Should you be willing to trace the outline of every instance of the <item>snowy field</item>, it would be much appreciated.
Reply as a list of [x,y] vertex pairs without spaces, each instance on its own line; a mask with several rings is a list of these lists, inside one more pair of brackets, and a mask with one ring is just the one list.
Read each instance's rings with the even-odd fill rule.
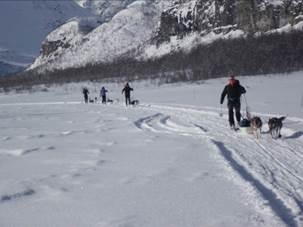
[[[253,114],[261,117],[264,123],[260,140],[242,129],[237,132],[231,131],[228,126],[225,101],[223,108],[224,116],[220,117],[220,95],[227,78],[204,81],[197,84],[178,84],[158,86],[147,83],[130,83],[134,89],[133,98],[140,100],[140,105],[133,107],[125,107],[121,93],[122,84],[107,84],[108,97],[116,101],[112,104],[84,104],[82,100],[81,87],[85,84],[73,84],[50,88],[48,92],[0,94],[0,227],[39,227],[43,226],[70,227],[173,227],[230,226],[234,227],[249,226],[303,226],[303,71],[286,75],[247,77],[240,77],[241,84],[247,89],[246,99]],[[267,122],[269,117],[287,115],[282,132],[282,139],[274,140],[267,132]],[[92,97],[97,96],[101,84],[86,84],[90,90]],[[244,99],[242,109],[246,107]]]

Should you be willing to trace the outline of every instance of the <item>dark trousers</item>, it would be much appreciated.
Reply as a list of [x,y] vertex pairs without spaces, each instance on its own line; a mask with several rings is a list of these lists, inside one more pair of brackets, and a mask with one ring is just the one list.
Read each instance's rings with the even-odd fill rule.
[[229,122],[230,126],[231,126],[235,125],[234,116],[234,111],[235,109],[236,118],[237,122],[240,122],[241,118],[241,114],[240,112],[241,108],[241,104],[237,102],[238,103],[234,103],[230,102],[229,104],[228,102],[228,108],[229,118]]
[[88,103],[88,95],[84,95],[85,104],[86,103]]
[[126,105],[129,105],[131,101],[130,100],[130,96],[125,96]]
[[102,103],[105,104],[106,102],[106,96],[102,96]]

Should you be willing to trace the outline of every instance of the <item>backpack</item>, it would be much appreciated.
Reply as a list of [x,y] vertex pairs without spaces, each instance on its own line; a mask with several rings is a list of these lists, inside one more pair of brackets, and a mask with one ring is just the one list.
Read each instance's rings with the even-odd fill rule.
[[250,127],[250,120],[249,120],[245,118],[243,118],[240,122],[240,127]]

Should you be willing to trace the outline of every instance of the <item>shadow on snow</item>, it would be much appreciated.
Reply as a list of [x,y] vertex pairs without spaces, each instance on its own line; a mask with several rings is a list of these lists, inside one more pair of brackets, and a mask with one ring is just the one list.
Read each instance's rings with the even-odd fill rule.
[[243,179],[248,182],[253,186],[255,187],[265,200],[267,200],[269,205],[275,214],[288,226],[297,227],[298,225],[295,220],[295,216],[294,216],[289,208],[287,208],[283,202],[277,196],[273,191],[269,189],[265,186],[250,173],[246,169],[246,168],[241,165],[233,158],[232,153],[223,143],[215,140],[211,140],[216,146],[219,150],[224,158],[229,162],[231,166],[241,177]]

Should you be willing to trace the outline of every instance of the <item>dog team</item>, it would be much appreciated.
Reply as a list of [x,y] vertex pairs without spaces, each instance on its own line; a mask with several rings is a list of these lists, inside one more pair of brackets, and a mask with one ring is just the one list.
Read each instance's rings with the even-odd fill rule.
[[[133,91],[133,88],[130,87],[128,82],[126,84],[122,90],[122,95],[124,92],[126,106],[129,105],[137,105],[139,104],[139,100],[131,100],[131,91]],[[106,87],[102,87],[100,91],[100,95],[102,102],[102,104],[111,103],[115,102],[111,99],[108,99],[107,96],[107,92],[109,91],[104,88]],[[82,92],[84,96],[84,102],[87,103],[97,103],[97,97],[96,97],[93,99],[89,98],[88,96],[89,92],[88,88],[84,87],[82,90]],[[117,101],[119,101],[118,98]]]
[[[233,71],[229,73],[230,78],[227,85],[224,88],[222,92],[220,102],[222,106],[225,96],[227,96],[228,118],[231,129],[237,130],[241,127],[248,127],[258,140],[261,136],[261,130],[263,124],[261,118],[257,116],[251,117],[249,112],[247,110],[247,118],[241,121],[241,100],[240,102],[241,95],[246,93],[245,87],[241,86],[239,80],[236,80]],[[269,133],[271,134],[272,138],[276,139],[281,137],[281,130],[283,126],[283,122],[286,117],[284,116],[282,117],[274,117],[269,119],[268,122]],[[237,124],[235,124],[234,117],[234,110],[236,116]]]

